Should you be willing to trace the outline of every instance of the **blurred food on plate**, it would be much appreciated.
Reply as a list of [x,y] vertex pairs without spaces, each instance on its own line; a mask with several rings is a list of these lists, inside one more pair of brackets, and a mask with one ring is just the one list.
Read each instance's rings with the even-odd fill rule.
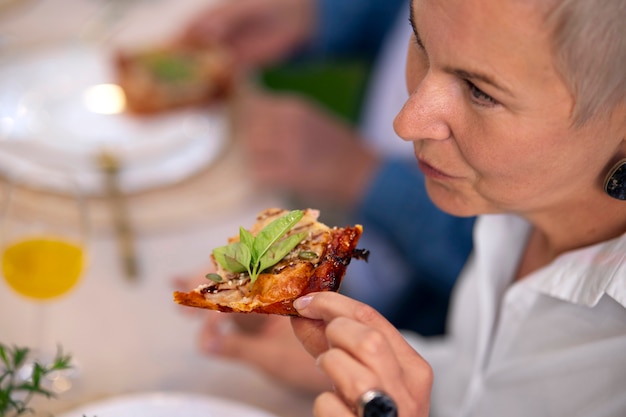
[[113,58],[116,81],[123,90],[126,97],[126,108],[131,114],[148,114],[197,105],[209,104],[225,97],[232,87],[232,64],[227,50],[219,46],[197,48],[185,45],[149,46],[135,50],[119,50]]

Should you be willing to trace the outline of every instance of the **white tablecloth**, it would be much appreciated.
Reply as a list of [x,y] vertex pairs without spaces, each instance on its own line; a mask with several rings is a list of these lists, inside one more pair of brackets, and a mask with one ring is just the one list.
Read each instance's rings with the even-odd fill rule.
[[[220,245],[242,225],[250,225],[260,210],[277,203],[277,198],[256,195],[253,186],[247,182],[236,146],[232,146],[218,166],[211,167],[180,184],[129,196],[128,201],[131,218],[136,230],[136,240],[141,272],[138,282],[127,282],[122,271],[106,202],[98,199],[89,202],[94,226],[89,242],[89,266],[78,288],[70,294],[43,306],[44,342],[51,348],[58,344],[78,362],[78,377],[74,389],[57,399],[42,403],[40,411],[60,412],[78,404],[127,393],[151,391],[183,391],[209,394],[244,402],[284,417],[305,417],[311,414],[311,400],[275,383],[256,371],[239,364],[201,356],[195,346],[198,322],[181,313],[181,308],[172,302],[172,280],[175,276],[198,272],[208,264],[208,256],[212,248]],[[108,42],[123,45],[156,41],[171,35],[177,28],[176,22],[182,21],[207,2],[199,0],[162,0],[133,2],[125,15],[109,27],[110,32],[100,32],[96,22],[104,2],[96,0],[24,0],[0,13],[0,53],[3,57],[81,36],[97,34]],[[0,279],[0,341],[6,344],[33,346],[42,307],[13,293]]]

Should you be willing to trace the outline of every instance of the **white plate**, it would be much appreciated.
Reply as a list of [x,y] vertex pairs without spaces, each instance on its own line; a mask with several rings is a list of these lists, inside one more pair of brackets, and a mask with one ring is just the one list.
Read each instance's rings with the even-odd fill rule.
[[[220,109],[194,108],[145,117],[133,116],[125,113],[109,114],[95,112],[88,99],[88,93],[95,86],[112,83],[114,79],[111,52],[82,45],[68,45],[15,58],[0,67],[0,167],[7,172],[27,172],[25,180],[45,184],[46,172],[50,170],[74,171],[87,192],[99,192],[102,188],[102,177],[96,162],[97,155],[103,150],[116,154],[124,167],[120,180],[123,191],[132,192],[176,182],[189,176],[214,161],[226,144],[226,118]],[[95,103],[102,105],[108,96],[101,93]]]
[[145,393],[117,397],[85,405],[58,417],[139,417],[257,417],[277,417],[266,412],[250,406],[225,400],[219,398],[194,394],[164,393]]

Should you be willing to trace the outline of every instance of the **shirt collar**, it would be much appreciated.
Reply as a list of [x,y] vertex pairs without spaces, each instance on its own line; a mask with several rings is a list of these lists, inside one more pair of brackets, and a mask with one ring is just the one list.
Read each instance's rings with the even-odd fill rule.
[[554,297],[593,308],[604,295],[608,295],[626,308],[626,233],[620,237],[566,253],[560,256],[549,265],[527,278],[531,287]]
[[538,271],[528,278],[529,285],[533,288],[557,298],[590,307],[595,306],[604,295],[608,295],[626,308],[626,234],[617,238],[573,251],[568,252],[560,256],[547,266]]
[[[534,272],[528,277],[514,284],[524,285],[549,296],[573,303],[591,307],[595,306],[604,295],[610,296],[626,309],[626,233],[617,238],[562,254],[548,265]],[[509,263],[521,257],[531,225],[516,215],[482,215],[479,220],[483,235],[474,237],[483,242],[488,241],[495,246],[502,245],[493,253],[507,254]],[[513,271],[509,270],[505,273],[496,275],[512,277]]]

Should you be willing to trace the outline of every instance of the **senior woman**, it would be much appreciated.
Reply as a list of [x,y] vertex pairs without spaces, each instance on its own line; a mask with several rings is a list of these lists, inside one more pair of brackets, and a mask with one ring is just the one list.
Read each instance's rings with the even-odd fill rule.
[[414,33],[409,45],[406,75],[409,97],[395,121],[395,130],[404,140],[411,141],[431,199],[443,210],[459,216],[481,215],[475,227],[475,250],[455,290],[449,336],[436,344],[401,334],[371,308],[336,293],[318,293],[303,297],[294,304],[305,318],[292,319],[296,334],[334,384],[334,390],[316,397],[315,416],[480,416],[586,416],[623,417],[626,413],[626,75],[626,2],[622,0],[412,0],[411,23]]

